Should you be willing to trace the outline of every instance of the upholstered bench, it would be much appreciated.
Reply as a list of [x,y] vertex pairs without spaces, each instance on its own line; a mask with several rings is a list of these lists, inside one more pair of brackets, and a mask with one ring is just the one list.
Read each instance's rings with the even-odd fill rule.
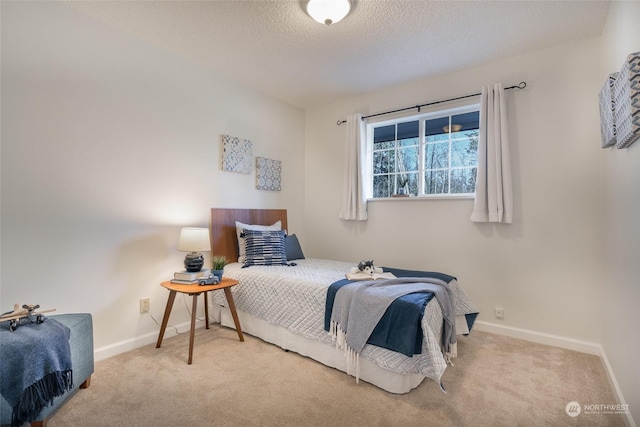
[[[71,353],[74,389],[54,399],[53,404],[42,409],[37,419],[31,420],[31,426],[36,427],[45,426],[47,418],[53,414],[62,404],[80,388],[87,388],[90,384],[91,376],[94,371],[93,332],[92,318],[90,314],[62,314],[47,316],[47,318],[54,319],[70,328],[70,336],[69,340]],[[4,398],[0,396],[0,423],[3,425],[10,425],[12,420],[12,408]]]

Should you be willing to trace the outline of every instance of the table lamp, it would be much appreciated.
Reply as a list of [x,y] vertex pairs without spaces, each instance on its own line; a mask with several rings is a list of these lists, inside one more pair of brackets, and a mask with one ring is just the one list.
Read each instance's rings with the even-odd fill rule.
[[209,229],[205,228],[183,227],[181,230],[178,247],[178,250],[190,252],[185,256],[184,265],[187,272],[196,272],[201,270],[204,264],[204,258],[200,251],[211,251]]

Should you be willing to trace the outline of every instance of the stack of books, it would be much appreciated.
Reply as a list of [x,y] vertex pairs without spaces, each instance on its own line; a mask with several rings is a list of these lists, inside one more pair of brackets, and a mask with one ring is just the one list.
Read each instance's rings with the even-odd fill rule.
[[181,284],[193,284],[197,283],[201,277],[208,276],[212,273],[210,269],[203,269],[197,272],[189,272],[185,270],[178,272],[174,272],[174,279],[170,282]]

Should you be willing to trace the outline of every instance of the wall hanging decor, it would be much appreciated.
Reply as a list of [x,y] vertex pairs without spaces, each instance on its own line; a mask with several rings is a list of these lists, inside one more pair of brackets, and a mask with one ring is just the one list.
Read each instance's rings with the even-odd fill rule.
[[256,157],[256,187],[258,190],[279,191],[281,190],[281,161],[260,157]]
[[614,86],[618,73],[614,73],[609,75],[599,94],[600,113],[601,135],[602,148],[610,147],[616,143],[615,109]]
[[227,135],[221,135],[221,169],[224,171],[235,172],[248,174],[252,172],[252,166],[251,162],[252,154],[252,142],[249,140],[239,138]]
[[623,65],[615,81],[614,87],[615,107],[616,148],[627,148],[640,137],[640,52],[636,52],[629,55]]

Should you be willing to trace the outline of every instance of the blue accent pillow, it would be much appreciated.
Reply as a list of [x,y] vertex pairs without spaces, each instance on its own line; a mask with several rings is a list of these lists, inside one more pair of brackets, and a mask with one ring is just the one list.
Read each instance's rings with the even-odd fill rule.
[[244,229],[243,232],[246,244],[246,258],[243,267],[248,267],[254,265],[288,265],[285,249],[285,230],[250,230]]
[[293,234],[285,237],[285,251],[287,260],[305,259],[304,255],[297,237],[295,234]]

